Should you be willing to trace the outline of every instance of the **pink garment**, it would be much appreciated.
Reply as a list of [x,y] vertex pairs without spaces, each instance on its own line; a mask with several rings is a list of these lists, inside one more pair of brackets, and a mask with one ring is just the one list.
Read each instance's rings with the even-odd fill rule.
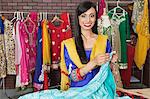
[[105,0],[99,0],[98,9],[98,18],[102,17],[100,16],[103,15],[104,9],[105,8],[106,8]]
[[[36,52],[37,54],[36,48],[37,32],[38,26],[37,28],[37,23],[33,23],[36,22],[37,20],[37,14],[34,12],[35,13],[31,13],[29,14],[30,18],[29,16],[30,19],[26,19],[26,20],[20,23],[20,28],[19,26],[20,34],[20,38],[22,51],[21,64],[20,62],[21,68],[21,81],[22,85],[28,85],[29,81],[30,81],[29,79],[29,75],[30,71],[31,71],[35,68],[36,62]],[[34,21],[34,22],[30,22],[33,21]]]
[[37,25],[38,19],[38,13],[33,11],[29,13],[29,16],[33,22]]
[[29,71],[28,73],[29,59],[29,50],[28,37],[25,31],[24,22],[20,22],[19,30],[20,34],[20,41],[22,50],[22,54],[20,63],[21,69],[21,84],[24,85],[28,85],[29,81],[29,73],[28,75]]
[[35,69],[36,59],[37,51],[36,47],[37,39],[37,32],[38,28],[37,23],[37,16],[38,16],[37,12],[31,12],[29,13],[29,17],[34,23],[34,24],[29,20],[28,20],[23,24],[26,25],[27,29],[26,27],[25,31],[28,37],[29,43],[28,41],[29,45],[29,61],[30,59],[29,64],[28,68],[29,72]]

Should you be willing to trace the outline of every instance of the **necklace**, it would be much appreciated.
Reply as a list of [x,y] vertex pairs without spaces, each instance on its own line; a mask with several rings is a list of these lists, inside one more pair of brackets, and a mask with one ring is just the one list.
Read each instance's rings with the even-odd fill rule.
[[24,23],[25,28],[27,35],[28,33],[29,41],[29,45],[33,45],[33,39],[34,35],[33,35],[35,31],[35,24],[33,24],[34,26],[32,32],[29,32],[26,24]]

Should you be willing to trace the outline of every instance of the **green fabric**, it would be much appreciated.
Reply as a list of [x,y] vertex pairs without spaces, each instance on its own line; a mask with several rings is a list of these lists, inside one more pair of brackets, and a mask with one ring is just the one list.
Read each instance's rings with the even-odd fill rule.
[[[130,31],[129,22],[128,13],[126,12],[122,12],[122,14],[119,14],[119,15],[114,12],[114,10],[111,10],[108,14],[111,20],[114,20],[119,26],[120,37],[121,45],[121,59],[119,63],[121,64],[119,65],[126,66],[127,66],[127,47],[126,40],[130,40]],[[115,28],[114,26],[113,28]]]

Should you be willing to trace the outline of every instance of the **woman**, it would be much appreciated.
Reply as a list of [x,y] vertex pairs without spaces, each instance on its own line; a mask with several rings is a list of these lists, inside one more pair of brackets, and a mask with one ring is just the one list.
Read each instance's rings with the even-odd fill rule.
[[[87,1],[86,1],[82,3],[77,7],[76,14],[77,30],[75,36],[74,34],[74,38],[69,39],[63,42],[61,48],[61,88],[62,90],[66,90],[70,87],[81,87],[85,85],[97,74],[99,70],[101,65],[104,64],[108,61],[110,61],[109,54],[110,53],[112,49],[111,48],[110,42],[107,40],[107,36],[98,35],[97,30],[97,16],[96,5],[91,2]],[[111,61],[111,65],[112,64],[117,61],[117,55],[114,55]],[[99,46],[99,50],[97,47],[97,50],[94,50],[96,46]],[[96,51],[100,51],[97,54],[96,53],[95,55]]]
[[[116,88],[114,79],[109,66],[110,56],[112,56],[112,52],[109,56],[109,54],[111,51],[111,47],[109,41],[107,40],[107,36],[97,35],[97,21],[96,23],[97,18],[96,5],[91,2],[85,1],[79,5],[76,12],[77,12],[77,18],[78,30],[74,37],[63,41],[61,44],[61,89],[64,90],[68,90],[66,91],[62,91],[55,89],[47,90],[31,94],[29,94],[19,98],[20,99],[28,99],[32,96],[32,99],[47,99],[45,98],[52,99],[80,99],[78,98],[87,99],[114,99],[116,96]],[[111,63],[115,62],[118,56],[114,55],[111,61]]]

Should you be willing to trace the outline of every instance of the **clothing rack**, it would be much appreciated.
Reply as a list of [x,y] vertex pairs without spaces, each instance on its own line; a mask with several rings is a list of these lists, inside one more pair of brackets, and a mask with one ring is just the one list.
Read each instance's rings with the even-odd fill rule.
[[[12,14],[16,12],[25,13],[29,13],[33,11],[23,12],[25,11],[0,11],[0,14],[11,14],[12,12]],[[58,12],[37,12],[37,13],[50,14],[61,14]],[[36,11],[35,10],[35,12],[36,12]]]
[[[14,13],[19,14],[17,13],[22,14],[28,14],[33,11],[1,11],[0,12],[0,16],[2,16],[4,14],[16,14]],[[46,15],[46,18],[48,14],[51,15],[58,15],[61,13],[57,12],[41,12],[35,11],[33,12],[37,12],[40,16]],[[7,96],[5,85],[5,78],[1,78],[3,79],[0,79],[0,83],[2,84],[0,84],[3,90],[3,93]],[[58,87],[61,85],[58,85],[56,86],[49,87],[52,88]],[[9,97],[8,96],[8,98],[9,98]]]
[[133,0],[129,1],[120,1],[121,0],[116,1],[109,1],[107,0],[105,1],[109,4],[113,3],[117,3],[119,1],[119,3],[122,4],[127,4],[134,3],[134,1]]

